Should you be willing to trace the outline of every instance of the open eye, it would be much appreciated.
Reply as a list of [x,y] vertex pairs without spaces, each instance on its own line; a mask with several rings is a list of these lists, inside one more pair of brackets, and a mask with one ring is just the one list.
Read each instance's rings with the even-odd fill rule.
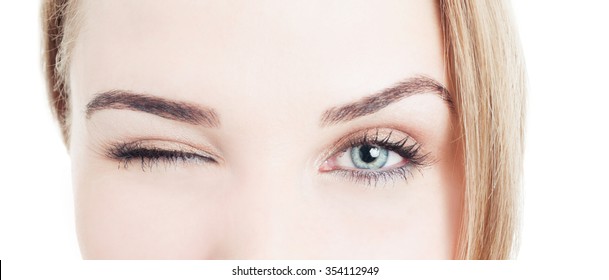
[[408,160],[404,158],[397,153],[387,148],[380,145],[366,144],[360,144],[362,145],[353,146],[348,148],[344,151],[339,153],[326,161],[325,171],[340,169],[347,170],[368,170],[372,171],[383,170],[400,167],[408,163]]
[[381,183],[396,179],[406,180],[411,175],[413,170],[421,170],[431,164],[428,160],[428,153],[423,152],[420,144],[406,134],[397,130],[385,128],[379,128],[360,131],[345,137],[336,144],[334,150],[319,167],[319,172],[337,175],[352,180],[375,186]]

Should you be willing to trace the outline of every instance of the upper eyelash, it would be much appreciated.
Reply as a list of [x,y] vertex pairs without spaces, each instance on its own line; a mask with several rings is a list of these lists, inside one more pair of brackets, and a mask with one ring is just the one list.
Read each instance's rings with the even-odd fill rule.
[[[357,136],[353,136],[336,150],[341,151],[345,151],[349,148],[364,145],[372,145],[381,147],[394,152],[406,159],[408,163],[400,167],[387,170],[374,171],[370,170],[352,170],[338,169],[329,172],[341,175],[358,183],[365,183],[366,185],[375,186],[382,182],[386,182],[400,178],[406,182],[414,169],[420,171],[432,163],[428,160],[429,153],[423,153],[421,150],[421,145],[417,143],[410,145],[407,144],[411,138],[407,136],[398,141],[391,140],[392,130],[384,137],[379,137],[379,128],[374,134],[368,131]],[[153,147],[147,147],[139,141],[134,142],[124,142],[111,145],[107,152],[107,156],[118,161],[119,167],[127,168],[132,161],[139,160],[143,171],[150,169],[155,166],[161,161],[170,164],[175,164],[193,159],[204,161],[202,162],[218,163],[213,157],[201,155],[196,153],[177,150],[164,149]],[[337,155],[334,152],[332,156]]]
[[162,161],[169,164],[174,164],[187,161],[191,159],[195,159],[207,162],[216,163],[217,161],[210,157],[194,153],[177,150],[171,150],[145,146],[140,142],[130,142],[126,143],[120,143],[114,144],[108,149],[107,156],[118,161],[119,163],[119,167],[127,168],[133,160],[140,160],[143,171],[157,165]]
[[[382,138],[379,137],[379,129],[373,134],[366,132],[351,139],[337,149],[339,151],[345,151],[349,148],[356,147],[362,145],[372,145],[381,147],[397,153],[408,161],[408,163],[400,167],[387,170],[376,171],[366,170],[353,170],[337,169],[330,172],[340,175],[352,180],[357,183],[363,183],[367,185],[376,187],[381,183],[385,183],[394,180],[398,178],[407,181],[409,176],[413,176],[412,171],[417,170],[420,172],[424,168],[432,164],[429,159],[429,153],[423,153],[420,144],[415,142],[412,146],[406,144],[411,138],[407,136],[398,141],[391,141],[392,132]],[[335,152],[332,156],[336,156]]]
[[367,133],[362,136],[351,139],[346,146],[341,147],[339,150],[346,150],[347,148],[354,147],[361,145],[370,145],[379,146],[395,152],[399,155],[409,160],[411,164],[420,166],[428,164],[429,153],[425,154],[421,151],[421,145],[415,142],[413,145],[405,145],[411,138],[407,136],[399,141],[390,141],[392,133],[391,131],[386,137],[379,139],[378,129],[372,139],[367,137],[370,135]]

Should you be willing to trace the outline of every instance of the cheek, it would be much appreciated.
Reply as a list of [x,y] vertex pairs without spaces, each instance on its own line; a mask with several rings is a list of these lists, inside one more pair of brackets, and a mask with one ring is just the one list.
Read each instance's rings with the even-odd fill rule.
[[78,235],[84,258],[106,258],[121,259],[125,258],[146,259],[189,259],[212,258],[221,233],[222,223],[220,216],[214,214],[223,211],[224,206],[222,193],[213,191],[219,182],[208,177],[187,173],[189,180],[169,179],[182,177],[154,176],[124,176],[110,175],[104,167],[90,166],[75,173],[74,177]]
[[[203,176],[193,176],[181,183],[171,183],[159,178],[138,181],[116,176],[101,176],[93,169],[75,176],[78,231],[84,258],[187,259],[233,258],[268,258],[272,254],[286,258],[381,258],[392,259],[451,258],[454,229],[451,222],[452,204],[448,201],[450,186],[442,186],[438,180],[419,178],[416,184],[383,190],[371,190],[349,184],[335,184],[329,188],[320,185],[310,186],[311,192],[303,195],[296,192],[285,192],[272,199],[271,195],[251,192],[241,195],[230,194],[225,188],[240,188],[236,186],[222,186],[222,179],[212,180]],[[435,170],[428,170],[425,177],[434,177]]]
[[452,150],[455,146],[446,141],[438,151],[438,162],[421,172],[415,171],[406,183],[397,179],[395,184],[377,188],[361,186],[343,178],[321,179],[316,172],[286,172],[285,168],[279,173],[262,170],[260,165],[247,173],[215,167],[193,167],[161,166],[154,171],[143,172],[136,162],[127,170],[119,169],[118,163],[109,162],[87,149],[87,144],[73,137],[72,161],[75,190],[78,236],[84,258],[109,259],[182,259],[247,258],[398,259],[452,258],[457,238],[462,196],[462,174],[460,156]]
[[125,170],[116,162],[109,161],[92,149],[94,138],[84,127],[80,117],[73,122],[70,152],[71,156],[77,229],[81,251],[84,258],[103,259],[192,259],[209,258],[213,256],[219,233],[221,222],[217,215],[209,215],[222,210],[224,206],[222,194],[216,186],[222,182],[222,176],[209,176],[211,171],[201,172],[169,166],[159,166],[161,172],[143,172],[136,161]]
[[323,193],[316,196],[319,200],[314,203],[316,207],[312,214],[316,216],[318,227],[324,229],[331,229],[331,234],[319,234],[316,240],[323,240],[324,250],[331,252],[341,252],[329,258],[374,258],[397,259],[448,259],[453,258],[458,230],[458,221],[460,210],[458,187],[451,181],[443,180],[445,169],[440,165],[435,165],[419,173],[414,170],[414,175],[407,183],[401,182],[375,189],[347,184],[335,184],[321,188]]

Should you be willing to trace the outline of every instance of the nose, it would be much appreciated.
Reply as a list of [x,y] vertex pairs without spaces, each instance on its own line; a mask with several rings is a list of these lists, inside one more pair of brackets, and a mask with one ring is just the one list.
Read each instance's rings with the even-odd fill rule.
[[299,235],[295,233],[302,225],[300,223],[303,217],[303,191],[306,187],[301,172],[284,167],[276,166],[269,164],[235,170],[227,189],[227,198],[223,214],[221,240],[215,258],[226,259],[279,259],[288,258],[296,253],[292,247],[295,242],[299,242]]
[[[224,259],[281,259],[301,256],[304,249],[296,245],[310,239],[306,228],[315,217],[306,209],[315,204],[315,195],[310,191],[314,188],[315,161],[317,154],[305,152],[316,149],[304,140],[310,131],[309,125],[297,127],[274,115],[264,113],[251,119],[256,125],[241,123],[226,123],[227,129],[240,132],[233,137],[228,137],[223,155],[226,164],[223,168],[227,173],[224,189],[224,204],[220,210],[220,225],[217,255],[212,257]],[[250,104],[244,101],[242,105],[244,110],[253,108],[255,104]],[[285,109],[279,108],[272,108],[275,113]]]

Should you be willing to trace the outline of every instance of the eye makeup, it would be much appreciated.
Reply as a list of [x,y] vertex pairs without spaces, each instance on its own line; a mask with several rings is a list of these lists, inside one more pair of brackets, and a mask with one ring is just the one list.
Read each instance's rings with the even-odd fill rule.
[[140,163],[142,171],[150,170],[161,163],[167,166],[189,165],[194,164],[198,165],[205,164],[217,164],[218,162],[215,156],[208,153],[204,153],[185,146],[173,143],[165,143],[162,141],[135,141],[131,142],[120,142],[109,145],[106,154],[108,158],[115,160],[119,163],[118,167],[127,169],[133,163]]
[[[356,183],[374,187],[390,182],[407,181],[415,170],[420,171],[432,164],[429,153],[424,152],[422,146],[411,137],[397,129],[389,128],[372,128],[358,131],[350,134],[337,141],[327,153],[324,161],[319,166],[318,171],[323,174],[329,174],[350,180]],[[119,169],[127,169],[133,165],[140,165],[141,171],[151,171],[160,165],[180,167],[199,166],[211,164],[216,166],[220,161],[220,157],[212,153],[195,148],[189,145],[169,141],[153,140],[134,140],[136,141],[116,142],[108,145],[105,150],[106,157],[117,162]]]
[[378,186],[393,181],[400,180],[407,181],[415,170],[419,171],[431,165],[430,154],[424,152],[422,146],[413,139],[404,133],[394,129],[384,128],[374,128],[360,131],[340,139],[318,170],[321,172],[333,174],[369,186]]

